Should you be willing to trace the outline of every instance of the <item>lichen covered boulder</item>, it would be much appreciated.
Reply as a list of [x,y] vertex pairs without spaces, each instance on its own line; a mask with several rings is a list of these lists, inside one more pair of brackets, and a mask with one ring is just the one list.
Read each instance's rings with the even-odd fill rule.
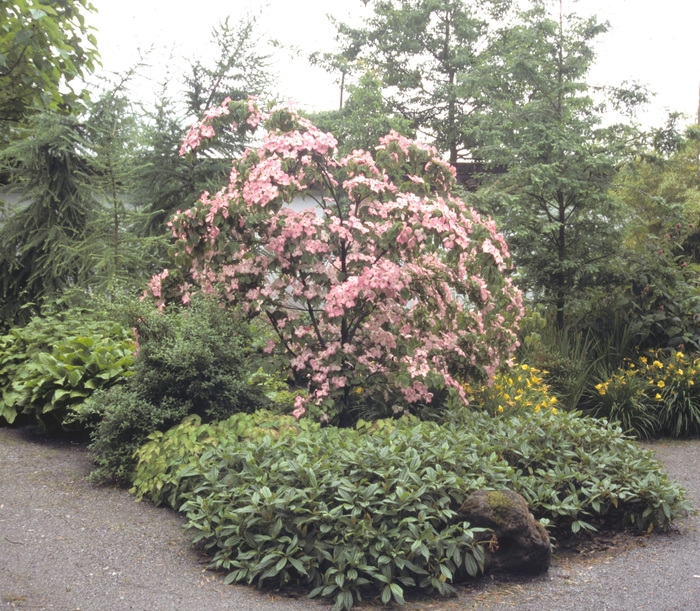
[[485,549],[485,573],[539,574],[548,571],[551,557],[551,546],[548,534],[544,528],[531,514],[524,498],[517,493],[510,490],[500,491],[478,491],[468,496],[458,511],[460,518],[466,520],[473,526],[491,529],[485,538],[489,542]]

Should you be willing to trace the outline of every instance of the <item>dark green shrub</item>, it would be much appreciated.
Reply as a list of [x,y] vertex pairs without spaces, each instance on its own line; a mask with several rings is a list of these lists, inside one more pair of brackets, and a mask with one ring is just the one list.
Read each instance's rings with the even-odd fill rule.
[[629,252],[622,264],[616,267],[616,277],[612,278],[610,286],[590,296],[597,307],[591,326],[599,336],[606,336],[622,319],[629,327],[635,338],[635,343],[642,352],[663,349],[700,351],[700,267],[681,246],[686,229],[673,229],[663,238],[648,236],[644,248]]
[[307,584],[311,596],[334,596],[337,608],[349,608],[367,589],[401,602],[405,586],[451,593],[450,583],[476,573],[482,557],[471,530],[455,513],[466,496],[477,489],[514,489],[525,497],[536,517],[576,532],[606,515],[619,524],[632,523],[641,528],[664,526],[691,509],[682,490],[661,472],[651,453],[641,449],[616,427],[572,413],[554,414],[549,410],[501,419],[460,409],[451,423],[441,425],[409,419],[362,425],[364,430],[325,428],[277,419],[265,433],[261,424],[262,414],[236,416],[216,425],[204,425],[192,418],[164,434],[158,432],[140,449],[134,491],[185,511],[195,536],[213,555],[212,566],[229,571],[227,581],[282,585],[289,582]]
[[162,313],[153,308],[142,310],[136,325],[140,346],[134,375],[123,388],[95,396],[80,409],[82,419],[98,421],[92,433],[92,446],[98,467],[93,474],[94,479],[126,481],[136,462],[130,457],[152,431],[168,429],[189,414],[197,414],[205,421],[219,420],[237,412],[252,411],[266,400],[263,394],[249,382],[253,365],[251,331],[246,322],[236,319],[234,312],[221,310],[212,299],[194,300],[190,308],[171,309]]
[[188,414],[186,407],[175,405],[155,405],[141,397],[132,384],[125,387],[116,387],[109,390],[96,392],[86,404],[90,417],[97,421],[91,435],[92,441],[90,448],[93,453],[95,468],[91,474],[92,480],[103,482],[109,481],[124,482],[129,481],[134,465],[133,454],[150,432],[179,421]]

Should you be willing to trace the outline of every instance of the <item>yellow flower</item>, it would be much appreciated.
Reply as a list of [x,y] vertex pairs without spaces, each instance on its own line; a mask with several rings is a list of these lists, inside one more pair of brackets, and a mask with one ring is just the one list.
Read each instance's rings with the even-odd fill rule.
[[550,399],[550,404],[554,404],[557,403],[557,398],[553,396]]
[[694,382],[692,379],[688,381],[688,384],[692,386],[693,384],[694,386]]
[[677,352],[676,355],[676,359],[682,359],[684,356],[685,355],[681,352]]
[[662,400],[662,398],[661,394],[658,393],[655,395],[655,399],[658,400]]
[[645,357],[640,357],[640,361],[644,364],[647,364],[647,358]]
[[363,391],[362,387],[357,387],[356,391],[354,391],[358,394],[361,394]]
[[681,376],[683,375],[683,371],[682,369],[678,369],[677,371],[677,375]]
[[497,409],[498,414],[499,413],[503,413],[504,411],[504,410],[503,406],[499,405]]
[[664,388],[665,386],[665,382],[662,380],[660,380],[657,385],[660,388]]
[[556,415],[558,412],[557,408],[552,408],[551,413],[552,411],[552,414]]
[[523,371],[527,371],[529,370],[529,366],[527,364],[524,364],[520,366]]
[[661,369],[663,368],[663,364],[660,361],[656,360],[653,362],[653,366],[657,367],[657,368]]

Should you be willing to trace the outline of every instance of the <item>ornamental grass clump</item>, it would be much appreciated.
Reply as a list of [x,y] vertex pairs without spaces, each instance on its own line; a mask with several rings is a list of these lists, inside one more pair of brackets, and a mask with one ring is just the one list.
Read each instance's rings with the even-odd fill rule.
[[[504,239],[491,219],[482,217],[454,194],[455,170],[431,147],[391,132],[370,152],[358,150],[343,158],[336,156],[336,140],[288,107],[262,112],[254,102],[226,100],[190,130],[181,152],[187,155],[211,142],[221,130],[253,131],[265,126],[260,146],[233,160],[229,183],[215,194],[205,193],[193,207],[175,215],[171,224],[175,245],[175,266],[153,277],[148,291],[161,305],[167,297],[188,302],[194,292],[216,293],[225,304],[239,304],[249,316],[267,320],[273,336],[266,347],[269,369],[286,369],[309,394],[297,397],[295,414],[299,417],[313,408],[321,420],[351,426],[362,414],[385,415],[439,404],[447,393],[464,399],[461,381],[489,378],[517,347],[517,324],[523,313],[521,293],[510,279],[511,259]],[[306,209],[292,207],[305,197]]]
[[225,580],[274,587],[290,584],[308,587],[310,597],[333,597],[336,609],[348,609],[366,594],[401,603],[407,590],[451,594],[454,583],[479,573],[483,559],[479,531],[460,519],[457,510],[468,495],[477,490],[512,489],[525,497],[534,515],[553,528],[576,532],[605,525],[633,525],[644,530],[669,526],[673,520],[691,510],[682,489],[668,479],[651,453],[638,447],[615,426],[577,414],[525,411],[516,416],[499,418],[465,408],[449,412],[450,423],[422,422],[413,417],[358,424],[357,428],[322,427],[310,420],[261,412],[235,415],[227,421],[205,425],[193,417],[164,433],[154,433],[139,451],[133,491],[139,496],[165,502],[186,513],[190,531],[212,556],[212,566],[228,573]]
[[649,395],[656,401],[661,434],[680,437],[700,434],[700,358],[684,354],[683,352],[676,351],[666,358],[662,358],[660,353],[653,354],[654,359],[641,359],[641,373],[650,383]]
[[611,373],[604,368],[599,368],[598,381],[594,388],[588,391],[584,404],[588,412],[598,417],[604,417],[620,423],[623,428],[642,438],[664,435],[682,437],[700,434],[700,359],[675,350],[668,356],[659,351],[635,360],[625,359],[623,367]]
[[642,369],[635,367],[633,363],[628,363],[628,369],[617,369],[612,375],[607,368],[603,366],[598,369],[598,375],[595,381],[600,380],[595,386],[595,390],[585,394],[584,399],[590,407],[588,412],[596,417],[619,423],[624,431],[643,439],[650,438],[658,434],[660,429],[660,421],[657,408],[657,399],[652,397],[653,388],[650,384],[649,378],[645,376]]

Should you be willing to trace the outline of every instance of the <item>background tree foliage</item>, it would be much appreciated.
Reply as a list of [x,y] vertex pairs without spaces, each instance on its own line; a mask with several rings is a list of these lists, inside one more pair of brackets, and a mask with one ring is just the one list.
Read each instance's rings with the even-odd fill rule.
[[350,61],[360,60],[376,71],[384,86],[384,94],[390,109],[410,121],[414,129],[432,139],[437,148],[449,154],[449,161],[453,164],[463,157],[470,157],[474,137],[472,115],[481,93],[482,63],[490,54],[489,42],[496,22],[505,16],[511,4],[510,0],[481,0],[470,2],[459,0],[378,0],[371,3],[375,12],[362,27],[354,28],[342,23],[337,23],[341,51],[339,56]]
[[142,117],[142,128],[136,154],[136,165],[133,188],[134,199],[149,218],[144,230],[149,235],[162,234],[166,223],[177,210],[188,208],[197,201],[203,191],[215,189],[228,174],[230,164],[226,160],[243,151],[247,143],[245,137],[235,132],[206,150],[181,157],[179,151],[188,128],[207,108],[220,103],[226,96],[239,101],[251,96],[262,99],[269,99],[275,80],[270,61],[270,54],[266,51],[267,41],[258,33],[257,16],[247,13],[233,24],[227,18],[212,29],[212,41],[216,50],[210,63],[199,59],[191,59],[184,80],[184,90],[173,90],[180,85],[175,78],[166,78],[162,84],[161,93],[153,108],[146,111]]
[[[28,115],[14,130],[14,141],[0,150],[0,168],[11,190],[19,194],[23,203],[8,212],[0,228],[0,314],[5,320],[19,321],[36,312],[40,301],[72,288],[110,294],[117,290],[141,291],[145,280],[161,267],[166,248],[165,224],[175,210],[189,208],[209,186],[229,174],[225,157],[243,149],[246,140],[235,134],[196,156],[181,157],[178,152],[189,123],[198,117],[206,104],[230,95],[241,100],[251,95],[266,95],[273,81],[261,41],[255,34],[255,19],[247,15],[233,26],[227,20],[213,30],[213,40],[219,52],[212,66],[193,59],[185,89],[169,97],[168,87],[153,111],[133,101],[132,83],[141,66],[137,65],[111,82],[104,80],[92,97],[81,93],[83,106],[49,108]],[[36,19],[43,19],[32,7]]]
[[99,206],[88,186],[90,168],[84,152],[86,148],[85,131],[73,115],[61,115],[45,111],[31,117],[26,127],[19,131],[20,138],[2,152],[0,163],[11,175],[13,185],[18,186],[28,202],[8,217],[0,227],[0,312],[4,319],[14,319],[24,305],[34,304],[42,297],[81,283],[90,273],[87,262],[78,255],[78,248],[87,241],[89,227]]
[[[483,92],[485,110],[480,115],[478,156],[491,164],[508,168],[506,173],[497,175],[480,194],[481,205],[500,218],[519,269],[519,282],[533,299],[555,306],[558,327],[563,329],[566,315],[586,287],[596,284],[598,275],[619,248],[623,220],[616,200],[608,191],[619,167],[640,135],[634,126],[619,124],[603,125],[606,103],[595,102],[593,88],[585,81],[594,60],[593,41],[608,29],[594,17],[586,19],[564,14],[561,2],[558,18],[552,16],[544,3],[536,2],[531,10],[519,14],[517,24],[502,30],[490,60],[489,79]],[[643,93],[634,88],[608,91],[609,101],[631,107],[644,100]]]
[[3,2],[0,12],[0,135],[6,139],[7,131],[35,107],[68,111],[76,108],[84,98],[82,90],[74,88],[73,83],[93,71],[97,62],[96,39],[85,22],[85,13],[96,10],[88,0],[14,0]]
[[370,71],[360,77],[357,84],[348,86],[349,97],[342,109],[313,113],[310,118],[319,129],[333,133],[338,141],[338,149],[341,156],[358,149],[371,150],[381,137],[393,130],[411,138],[415,132],[410,121],[394,113],[382,94],[382,84],[378,77]]

